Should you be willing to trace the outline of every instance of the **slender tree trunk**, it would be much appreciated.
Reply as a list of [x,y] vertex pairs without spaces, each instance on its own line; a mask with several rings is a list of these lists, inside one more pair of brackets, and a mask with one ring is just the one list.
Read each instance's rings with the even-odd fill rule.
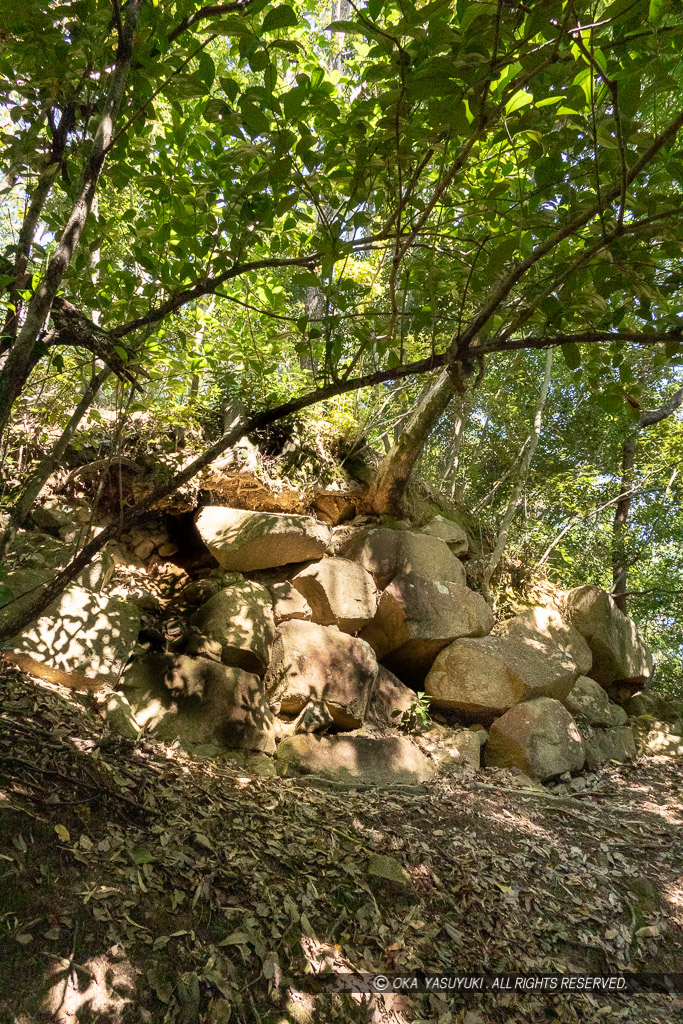
[[410,415],[398,439],[380,465],[369,496],[371,508],[378,514],[400,514],[405,490],[416,462],[432,430],[446,409],[454,394],[453,385],[448,372],[444,370],[437,379],[421,396]]
[[460,453],[466,425],[469,417],[470,407],[462,395],[456,395],[456,403],[457,407],[454,419],[453,439],[449,456],[449,463],[445,473],[445,482],[450,481],[450,497],[454,501],[457,493],[458,473],[460,462]]
[[540,438],[544,410],[548,394],[552,372],[553,358],[553,350],[549,349],[547,355],[544,376],[538,398],[532,431],[525,444],[526,448],[524,455],[520,461],[516,480],[513,484],[507,508],[500,528],[495,546],[485,566],[483,573],[483,589],[485,594],[489,594],[490,581],[502,558],[506,548],[509,532],[520,502],[528,471]]
[[50,476],[59,465],[63,455],[80,422],[92,403],[102,385],[113,371],[106,367],[94,373],[79,402],[60,437],[56,440],[50,452],[40,462],[27,482],[23,491],[13,509],[7,526],[0,542],[0,562],[4,559],[14,540],[18,530],[27,518],[39,494]]
[[617,606],[623,613],[627,615],[627,587],[628,569],[626,535],[633,492],[633,482],[637,439],[637,435],[634,431],[623,442],[621,452],[621,475],[620,490],[613,521],[612,538],[612,569],[613,579],[612,596]]
[[133,40],[138,21],[141,0],[128,0],[125,9],[125,20],[119,39],[116,59],[102,116],[93,140],[92,149],[83,177],[80,193],[72,209],[54,254],[48,264],[45,275],[28,304],[24,321],[0,371],[0,435],[4,432],[9,422],[12,406],[22,390],[41,353],[40,339],[55,298],[78,245],[93,203],[96,190],[108,149],[113,139],[115,123],[122,104],[133,55]]
[[683,388],[679,388],[667,402],[657,409],[642,412],[637,430],[632,432],[623,442],[621,452],[621,474],[620,489],[613,521],[612,534],[612,575],[613,579],[612,596],[617,606],[623,613],[627,615],[628,569],[627,530],[634,488],[633,485],[638,431],[656,424],[673,416],[683,403]]

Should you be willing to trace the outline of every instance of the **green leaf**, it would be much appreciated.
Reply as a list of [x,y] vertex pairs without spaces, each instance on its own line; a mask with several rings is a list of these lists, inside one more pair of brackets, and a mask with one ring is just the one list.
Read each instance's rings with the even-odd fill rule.
[[364,35],[372,35],[372,31],[352,21],[346,20],[337,20],[330,23],[325,30],[327,31],[343,33],[358,33]]
[[264,32],[272,31],[295,26],[298,24],[298,19],[296,14],[290,6],[284,4],[272,9],[267,13],[265,18],[261,27]]
[[266,49],[257,49],[249,58],[249,64],[252,71],[256,72],[264,70],[270,63],[270,59]]
[[307,91],[300,86],[296,86],[281,97],[286,118],[295,118],[300,114],[307,99]]
[[581,354],[579,346],[575,342],[571,342],[561,346],[562,355],[568,368],[572,371],[578,369],[581,364]]
[[154,991],[158,999],[165,1004],[169,1002],[175,988],[166,975],[161,965],[158,964],[147,970],[146,977],[149,984]]
[[240,91],[239,84],[233,79],[229,77],[220,76],[219,81],[223,90],[231,102],[235,102]]
[[131,857],[136,865],[140,865],[154,862],[155,858],[149,851],[142,847],[136,847],[131,852]]
[[214,850],[214,845],[208,837],[202,833],[196,832],[193,837],[195,842],[209,850]]
[[485,255],[485,265],[491,276],[498,277],[509,262],[518,248],[518,240],[514,237],[509,237],[504,239],[492,248],[490,252]]
[[506,114],[510,114],[533,102],[533,95],[525,90],[518,90],[506,104],[505,109]]
[[251,134],[262,134],[268,132],[270,125],[268,120],[261,109],[247,100],[242,99],[240,102],[240,111],[244,122]]
[[610,392],[601,392],[596,397],[597,404],[606,412],[611,413],[618,413],[622,408],[624,401],[621,395]]
[[284,39],[275,39],[268,43],[268,49],[277,48],[289,53],[296,54],[302,49],[301,44],[294,40]]
[[562,95],[561,96],[551,97],[547,97],[540,100],[535,101],[534,105],[537,109],[556,104],[566,99],[566,96]]
[[317,276],[312,271],[305,271],[294,274],[291,280],[292,287],[320,287],[320,282]]
[[229,36],[235,36],[244,38],[253,37],[253,32],[243,18],[235,14],[227,16],[216,23],[211,23],[209,27],[205,27],[202,31],[209,31],[213,34]]

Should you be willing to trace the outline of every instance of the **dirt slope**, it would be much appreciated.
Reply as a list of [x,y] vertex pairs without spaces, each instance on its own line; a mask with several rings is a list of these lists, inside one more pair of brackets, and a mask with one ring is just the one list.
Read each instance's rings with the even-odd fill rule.
[[[669,995],[429,994],[396,997],[311,994],[296,979],[313,970],[464,972],[557,972],[680,971],[683,958],[682,819],[683,764],[654,758],[600,772],[597,790],[568,799],[529,789],[512,774],[491,769],[452,777],[421,789],[332,791],[299,781],[260,776],[232,764],[200,763],[158,745],[137,746],[103,736],[99,719],[74,697],[3,666],[0,679],[0,1020],[20,1024],[44,1021],[149,1024],[348,1022],[470,1024],[615,1021],[672,1024],[683,1019],[683,1000]],[[368,874],[369,859],[376,853],[397,859],[409,876],[403,883],[379,882]]]

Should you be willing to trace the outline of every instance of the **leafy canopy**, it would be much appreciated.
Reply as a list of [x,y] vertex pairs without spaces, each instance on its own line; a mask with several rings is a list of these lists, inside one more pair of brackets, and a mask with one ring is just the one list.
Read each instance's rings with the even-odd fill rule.
[[[596,5],[555,0],[529,7],[489,2],[370,3],[330,26],[326,8],[313,2],[231,4],[208,18],[199,4],[145,2],[141,6],[124,100],[98,186],[99,204],[64,275],[63,290],[83,312],[117,335],[119,354],[158,378],[166,376],[182,401],[198,372],[203,393],[217,385],[268,399],[357,371],[391,367],[471,343],[495,350],[561,335],[568,367],[599,387],[606,367],[628,364],[622,337],[679,331],[682,157],[674,129],[661,141],[679,113],[683,22],[673,3],[624,0]],[[102,114],[116,54],[119,15],[103,0],[42,4],[7,5],[0,56],[5,217],[3,224],[8,315],[30,301],[72,206]],[[12,274],[27,203],[39,202],[47,178],[47,191],[30,245],[29,276],[18,290]],[[202,296],[213,296],[212,329],[197,343]],[[322,296],[316,318],[311,320],[310,289]],[[666,356],[677,360],[679,347],[674,336],[667,339]],[[615,335],[582,350],[580,341]],[[605,402],[622,401],[608,389]]]

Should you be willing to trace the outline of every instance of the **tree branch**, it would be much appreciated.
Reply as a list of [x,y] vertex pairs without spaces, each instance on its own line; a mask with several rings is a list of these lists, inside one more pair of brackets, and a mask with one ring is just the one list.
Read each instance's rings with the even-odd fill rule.
[[214,17],[243,12],[250,6],[251,0],[234,0],[234,2],[223,4],[207,5],[189,15],[174,28],[169,35],[169,40],[171,43],[176,41],[178,37],[201,21]]
[[[229,431],[165,484],[126,511],[115,524],[108,526],[95,538],[43,589],[41,593],[22,614],[4,614],[0,634],[0,642],[17,635],[58,596],[103,547],[110,540],[134,523],[153,513],[158,503],[181,487],[232,446],[243,436],[318,403],[340,395],[371,386],[433,371],[451,363],[450,353],[441,353],[391,369],[379,371],[349,380],[341,380],[254,415]],[[629,340],[643,344],[660,344],[673,339],[679,342],[680,336],[676,333],[649,335],[636,332],[593,332],[576,335],[562,335],[533,339],[523,339],[516,343],[472,349],[478,354],[491,351],[502,351],[514,348],[547,348],[578,341],[595,342],[602,340]]]
[[61,297],[56,297],[53,303],[51,317],[56,329],[43,337],[43,343],[50,345],[56,344],[79,347],[87,350],[106,363],[119,379],[139,387],[135,376],[115,349],[115,340],[111,335],[96,324],[74,305]]
[[672,396],[672,398],[658,409],[649,411],[644,411],[640,417],[640,427],[647,427],[655,424],[671,416],[683,403],[683,386]]
[[97,186],[105,161],[107,148],[113,134],[115,122],[121,107],[132,62],[134,38],[139,19],[141,0],[128,0],[125,7],[125,18],[105,99],[103,112],[93,139],[90,154],[83,173],[80,190],[55,250],[48,264],[43,278],[28,304],[23,325],[0,373],[0,433],[7,426],[14,401],[21,391],[35,362],[39,339],[55,298],[78,245],[91,209]]
[[[480,312],[475,316],[461,338],[455,337],[451,347],[456,358],[459,345],[468,345],[482,330],[494,313],[516,285],[535,264],[552,251],[564,240],[574,234],[598,215],[602,208],[602,204],[598,202],[593,204],[585,211],[564,225],[542,243],[538,245],[530,255],[515,267],[511,273],[493,288],[491,297]],[[681,111],[658,136],[652,144],[630,168],[626,177],[626,186],[630,185],[640,173],[666,144],[672,141],[683,126],[683,111]],[[622,194],[623,180],[613,185],[604,196],[605,201],[611,202]]]

